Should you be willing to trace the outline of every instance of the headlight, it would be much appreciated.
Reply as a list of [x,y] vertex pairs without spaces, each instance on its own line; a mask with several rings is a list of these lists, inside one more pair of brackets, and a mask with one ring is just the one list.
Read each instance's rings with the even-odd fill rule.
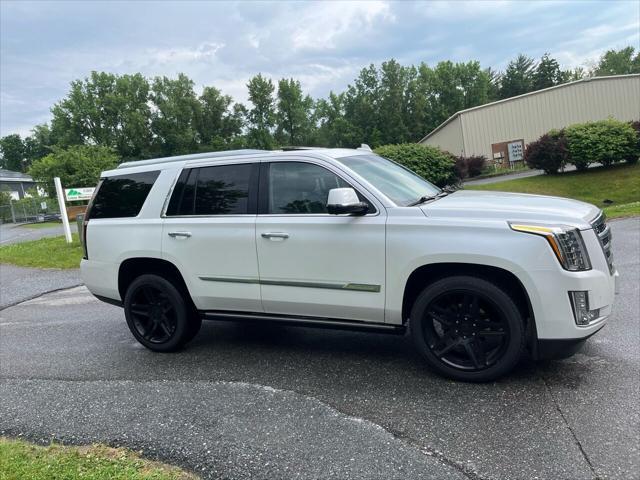
[[510,228],[516,231],[538,235],[545,237],[563,268],[570,271],[582,271],[591,269],[590,260],[580,232],[577,228],[565,226],[547,226],[531,224],[522,224],[509,222]]

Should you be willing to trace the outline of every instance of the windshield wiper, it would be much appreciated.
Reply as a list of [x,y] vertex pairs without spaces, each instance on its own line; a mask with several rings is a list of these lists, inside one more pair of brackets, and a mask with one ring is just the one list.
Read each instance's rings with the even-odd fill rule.
[[442,197],[449,195],[450,191],[445,190],[441,190],[438,194],[434,195],[425,195],[421,197],[417,200],[407,205],[408,206],[415,206],[419,205],[428,201],[435,200]]

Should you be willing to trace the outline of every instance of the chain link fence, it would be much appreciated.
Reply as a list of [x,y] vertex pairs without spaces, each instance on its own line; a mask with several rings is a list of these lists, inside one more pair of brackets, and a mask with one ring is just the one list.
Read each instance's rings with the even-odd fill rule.
[[18,200],[12,200],[0,206],[0,223],[27,223],[58,219],[60,212],[57,199],[38,197],[31,197]]

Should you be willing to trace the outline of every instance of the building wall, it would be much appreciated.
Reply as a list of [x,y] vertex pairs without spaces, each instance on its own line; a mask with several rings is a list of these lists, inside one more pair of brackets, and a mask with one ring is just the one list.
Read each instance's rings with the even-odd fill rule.
[[[574,83],[478,108],[462,112],[448,124],[421,143],[436,145],[448,150],[450,145],[456,145],[453,132],[459,135],[457,141],[463,143],[465,155],[484,155],[488,158],[492,157],[491,144],[524,138],[525,145],[552,129],[565,127],[572,124],[605,119],[611,117],[624,121],[640,120],[640,74],[618,77],[594,79]],[[449,129],[449,124],[459,124],[460,126]]]
[[435,145],[455,155],[464,155],[464,144],[463,140],[464,138],[460,116],[458,116],[441,128],[434,136],[438,136],[438,143],[436,144],[428,141],[423,143],[431,145]]

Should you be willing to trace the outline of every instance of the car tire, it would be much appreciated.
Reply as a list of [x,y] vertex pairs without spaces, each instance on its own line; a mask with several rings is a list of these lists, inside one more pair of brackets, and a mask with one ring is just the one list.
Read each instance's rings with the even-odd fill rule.
[[438,280],[426,287],[418,296],[411,310],[409,323],[411,335],[418,350],[431,368],[441,375],[452,379],[471,382],[486,382],[494,380],[508,373],[518,364],[525,349],[525,323],[519,308],[508,294],[494,283],[477,277],[467,276],[453,276]]
[[134,337],[143,345],[150,350],[158,352],[170,352],[178,350],[182,347],[198,333],[199,323],[193,319],[190,305],[175,285],[164,277],[152,274],[145,274],[136,278],[127,289],[124,301],[124,308],[127,324]]

